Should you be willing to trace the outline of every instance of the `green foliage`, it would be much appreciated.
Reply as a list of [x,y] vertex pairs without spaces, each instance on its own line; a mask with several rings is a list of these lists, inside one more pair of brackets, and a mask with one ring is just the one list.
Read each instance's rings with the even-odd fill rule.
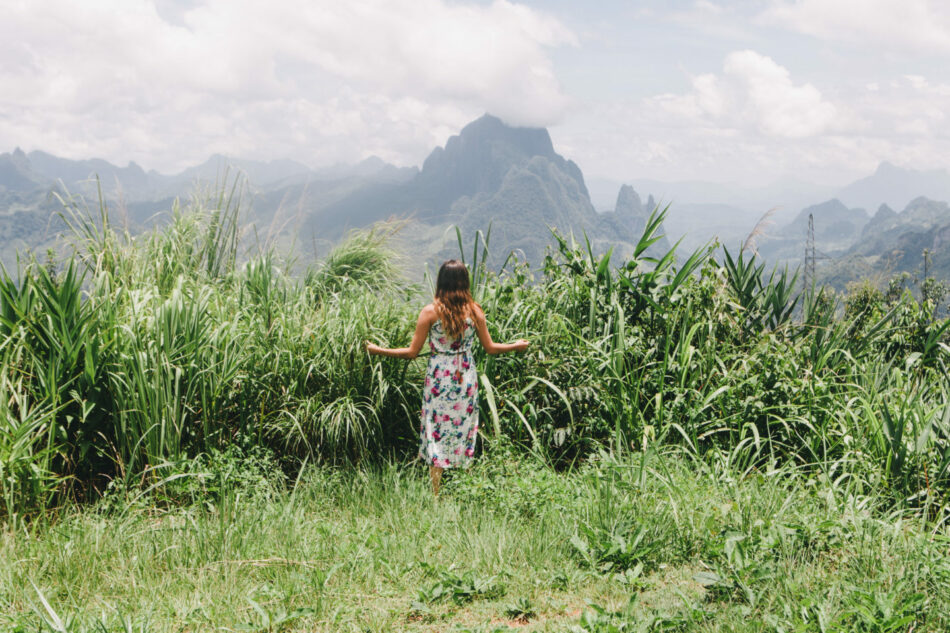
[[297,620],[315,614],[314,610],[310,608],[299,608],[288,612],[283,610],[271,611],[249,597],[248,601],[255,613],[255,620],[250,622],[238,625],[236,630],[264,633],[275,633],[285,630]]
[[380,233],[359,234],[336,250],[319,272],[320,301],[314,302],[316,285],[298,284],[286,277],[274,252],[252,258],[241,270],[235,269],[241,185],[235,181],[227,190],[208,197],[196,197],[186,212],[175,203],[171,225],[134,239],[114,231],[104,205],[95,215],[81,211],[80,203],[70,199],[65,215],[75,231],[81,256],[59,267],[30,264],[16,278],[0,273],[0,401],[5,414],[0,435],[0,508],[8,519],[62,500],[71,491],[79,497],[97,495],[111,478],[152,483],[163,479],[171,466],[229,447],[238,436],[277,450],[288,459],[342,460],[358,458],[399,445],[411,430],[406,412],[417,405],[418,393],[404,387],[405,370],[383,368],[366,356],[361,343],[372,336],[399,336],[411,331],[409,308],[397,301],[392,255]]
[[700,608],[689,609],[680,614],[670,614],[654,615],[647,619],[637,618],[635,614],[635,600],[631,598],[631,602],[626,608],[613,611],[609,610],[594,602],[589,602],[580,619],[580,624],[571,628],[572,633],[615,633],[669,631],[680,631],[691,630],[702,625],[708,618],[708,614]]
[[530,600],[526,598],[520,598],[505,609],[505,614],[507,618],[522,623],[526,623],[538,615],[534,606]]
[[394,260],[395,255],[387,246],[388,239],[402,225],[382,225],[366,230],[359,230],[351,232],[346,240],[334,249],[320,266],[309,270],[306,275],[305,284],[317,300],[343,291],[374,292],[390,288],[396,283],[398,275]]
[[145,480],[158,479],[146,488],[142,482],[117,479],[111,482],[99,504],[100,508],[113,510],[120,513],[127,511],[129,506],[204,506],[211,509],[235,494],[266,501],[271,498],[287,484],[287,479],[276,456],[267,448],[245,441],[232,444],[224,449],[213,448],[192,458],[162,464],[143,474]]
[[[483,445],[509,457],[446,482],[475,504],[497,496],[496,510],[506,515],[541,515],[570,497],[545,465],[568,468],[601,453],[650,455],[673,445],[706,466],[720,461],[747,475],[774,463],[791,463],[816,475],[847,480],[858,491],[878,490],[892,504],[941,520],[950,514],[949,321],[938,317],[941,288],[933,287],[919,301],[897,281],[886,293],[861,285],[840,300],[823,289],[799,293],[796,272],[767,270],[754,256],[707,247],[679,258],[675,249],[655,254],[666,210],[657,209],[625,262],[558,234],[541,270],[533,270],[511,257],[497,274],[487,267],[489,232],[478,234],[470,250],[459,240],[494,339],[528,338],[533,345],[527,354],[479,357]],[[242,184],[235,182],[172,210],[172,224],[135,239],[114,229],[105,206],[87,214],[70,198],[63,217],[75,232],[77,258],[0,276],[0,388],[5,426],[0,438],[1,509],[8,519],[41,510],[68,497],[96,497],[114,479],[151,487],[177,467],[240,442],[277,454],[288,473],[304,462],[355,463],[413,454],[423,364],[367,356],[364,340],[404,346],[426,292],[398,281],[396,259],[387,242],[393,225],[356,233],[298,280],[274,250],[260,251],[237,265]],[[632,514],[616,525],[585,521],[574,535],[590,568],[651,569],[655,531]],[[521,484],[497,487],[507,468],[522,473]]]
[[413,604],[413,609],[417,611],[424,611],[430,605],[441,602],[450,602],[456,605],[461,605],[477,599],[494,599],[505,595],[506,589],[496,576],[485,577],[468,571],[460,575],[452,569],[437,570],[429,566],[424,566],[429,575],[435,576],[435,580],[420,590],[417,600]]
[[572,500],[576,492],[564,478],[558,476],[542,459],[521,453],[509,443],[502,441],[493,444],[490,459],[481,460],[472,468],[451,473],[445,483],[445,490],[465,504],[514,517],[536,516],[565,506]]

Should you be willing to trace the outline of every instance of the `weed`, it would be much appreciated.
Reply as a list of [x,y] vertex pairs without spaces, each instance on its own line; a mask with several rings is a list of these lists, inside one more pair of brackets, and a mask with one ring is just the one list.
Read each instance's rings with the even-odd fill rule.
[[505,609],[505,616],[511,620],[522,623],[526,623],[537,616],[537,612],[529,599],[525,598],[520,598]]

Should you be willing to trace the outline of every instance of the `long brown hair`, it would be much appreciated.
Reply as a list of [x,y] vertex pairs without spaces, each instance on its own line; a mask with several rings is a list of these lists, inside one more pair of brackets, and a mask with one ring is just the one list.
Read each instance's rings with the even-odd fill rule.
[[470,316],[474,301],[470,293],[470,284],[468,270],[462,262],[453,259],[443,263],[438,272],[434,304],[442,321],[444,330],[453,338],[459,338],[464,331],[466,318]]

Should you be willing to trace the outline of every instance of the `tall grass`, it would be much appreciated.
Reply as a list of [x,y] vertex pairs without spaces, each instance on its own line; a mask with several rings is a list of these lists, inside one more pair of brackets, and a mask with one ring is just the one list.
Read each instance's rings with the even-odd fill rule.
[[235,442],[268,445],[290,457],[323,460],[350,460],[387,452],[411,432],[408,413],[416,406],[416,391],[404,389],[405,371],[373,365],[363,351],[362,342],[371,336],[398,337],[410,331],[409,307],[393,298],[404,291],[396,280],[394,259],[381,232],[356,233],[300,281],[288,278],[285,266],[273,252],[259,253],[238,268],[240,184],[236,181],[214,196],[195,198],[187,209],[175,204],[168,224],[136,237],[115,229],[104,205],[91,214],[70,198],[63,218],[71,229],[77,256],[62,263],[62,269],[31,263],[14,276],[0,273],[0,400],[4,415],[0,442],[1,508],[8,520],[43,508],[69,495],[97,495],[112,479],[135,479],[145,472],[159,476],[165,466]]
[[[73,230],[76,253],[56,270],[36,264],[0,277],[0,399],[5,422],[0,437],[1,508],[9,520],[56,503],[66,496],[98,495],[112,480],[158,479],[178,462],[229,445],[264,446],[282,455],[288,468],[301,461],[356,462],[413,453],[422,365],[367,357],[362,346],[367,338],[400,346],[410,339],[415,313],[428,298],[422,287],[401,283],[387,239],[391,226],[353,234],[323,261],[296,278],[274,250],[240,255],[242,186],[235,181],[217,193],[174,208],[166,226],[135,237],[115,229],[104,206],[89,215],[71,200],[63,218]],[[947,517],[950,461],[947,321],[937,318],[934,302],[918,302],[911,294],[855,293],[841,302],[820,291],[801,293],[795,272],[770,270],[746,251],[736,255],[712,245],[689,254],[648,256],[667,210],[656,210],[628,260],[618,261],[557,235],[542,268],[533,270],[510,257],[501,273],[486,269],[488,236],[478,235],[469,260],[495,339],[526,337],[535,343],[527,355],[478,358],[483,382],[482,417],[487,445],[504,437],[560,466],[578,462],[606,446],[617,456],[665,445],[679,446],[700,461],[727,460],[749,471],[784,462],[886,494],[891,503],[919,509],[938,521]]]

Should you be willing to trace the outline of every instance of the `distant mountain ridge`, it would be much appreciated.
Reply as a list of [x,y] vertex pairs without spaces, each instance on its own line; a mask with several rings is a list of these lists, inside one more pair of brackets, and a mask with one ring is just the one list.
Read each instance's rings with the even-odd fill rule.
[[487,114],[465,126],[458,135],[450,137],[444,147],[436,147],[425,160],[417,180],[422,188],[440,192],[440,203],[451,202],[461,196],[472,196],[478,193],[497,190],[510,169],[533,157],[541,157],[552,163],[561,171],[575,180],[579,189],[585,197],[590,198],[581,171],[573,161],[567,160],[555,152],[549,133],[545,128],[531,128],[509,127],[498,118]]
[[818,257],[817,276],[820,283],[828,284],[840,290],[845,289],[848,283],[860,279],[869,279],[878,284],[884,284],[890,278],[903,272],[923,276],[925,251],[929,252],[930,261],[927,274],[950,281],[950,204],[918,196],[899,213],[883,203],[872,217],[862,208],[849,208],[837,198],[803,209],[795,221],[781,229],[760,244],[760,252],[770,263],[795,267],[803,263],[809,216],[813,217],[815,244]]
[[303,186],[311,195],[331,201],[371,182],[397,182],[411,178],[419,170],[393,166],[376,157],[371,157],[355,165],[340,165],[314,170],[294,161],[252,161],[213,155],[203,163],[168,176],[152,170],[146,171],[134,162],[123,168],[100,159],[75,160],[58,157],[42,151],[25,152],[17,147],[13,152],[0,154],[0,262],[11,267],[16,265],[16,251],[41,250],[54,245],[61,223],[53,221],[60,206],[50,195],[51,191],[82,195],[88,204],[95,205],[101,188],[107,203],[114,209],[119,209],[122,222],[134,233],[168,220],[174,199],[178,197],[189,198],[197,189],[210,191],[228,175],[233,178],[238,171],[246,175],[250,194],[246,199],[247,221],[267,228],[287,203],[286,192],[291,185]]
[[54,182],[58,180],[71,183],[98,178],[107,186],[117,182],[125,189],[131,191],[140,190],[149,187],[149,175],[138,164],[130,161],[126,167],[118,167],[102,159],[74,160],[62,158],[40,151],[33,151],[26,155],[33,170],[47,181]]
[[838,242],[849,243],[856,238],[870,219],[864,208],[849,208],[838,199],[834,198],[823,203],[813,205],[802,210],[792,222],[782,229],[782,233],[789,235],[806,235],[809,215],[816,218],[815,227],[815,238],[827,243],[833,243]]
[[911,201],[899,214],[883,204],[865,227],[858,239],[841,255],[823,266],[820,276],[824,281],[840,288],[856,278],[868,278],[882,282],[895,275],[904,272],[923,277],[925,264],[925,251],[929,253],[930,260],[927,275],[950,281],[950,205],[946,202],[919,197]]
[[312,180],[377,179],[396,182],[410,178],[419,171],[415,168],[402,168],[391,165],[374,156],[354,165],[343,165],[314,169],[292,160],[255,161],[214,154],[204,162],[173,174],[162,174],[154,170],[146,171],[132,160],[126,167],[120,167],[101,159],[66,159],[39,150],[26,153],[18,147],[11,153],[0,154],[0,191],[24,193],[50,188],[62,181],[70,190],[92,189],[96,177],[106,192],[121,192],[127,200],[151,200],[185,194],[198,182],[213,183],[221,179],[229,172],[242,171],[254,187],[267,189],[281,186],[287,182]]
[[[664,183],[636,180],[616,185],[612,208],[606,203],[610,182],[597,180],[600,213],[596,211],[581,167],[557,153],[547,129],[512,127],[488,113],[470,123],[430,153],[420,168],[395,167],[373,156],[355,165],[336,165],[313,170],[293,160],[253,161],[214,155],[201,164],[167,176],[131,162],[123,168],[100,159],[70,160],[40,151],[23,152],[20,148],[0,156],[0,245],[5,263],[11,262],[10,248],[36,247],[48,243],[56,204],[47,194],[61,180],[70,191],[95,200],[97,175],[108,201],[119,201],[133,233],[166,219],[173,197],[190,195],[197,181],[212,185],[227,171],[246,173],[251,188],[249,222],[268,228],[266,233],[284,244],[304,245],[304,252],[325,252],[351,228],[361,228],[392,217],[409,218],[411,228],[406,246],[415,264],[458,253],[451,226],[459,226],[467,238],[491,226],[493,262],[498,263],[512,250],[539,264],[550,241],[549,229],[586,236],[600,253],[613,246],[618,258],[628,255],[656,204],[653,194],[672,197],[667,223],[688,251],[716,237],[729,246],[742,243],[765,210],[754,208],[774,194],[802,200],[808,191],[832,191],[803,184],[800,193],[790,181],[759,188],[735,199],[746,209],[715,201],[701,202],[704,192],[721,198],[737,194],[734,186],[700,182]],[[758,244],[760,254],[772,263],[801,265],[809,215],[814,217],[816,246],[823,254],[865,264],[886,261],[899,268],[916,264],[920,254],[910,252],[922,244],[937,250],[950,250],[943,240],[928,241],[928,230],[946,236],[950,219],[938,199],[950,200],[950,176],[944,170],[920,171],[903,169],[884,162],[869,176],[851,183],[821,204],[804,205],[796,215],[781,209],[775,217],[780,228],[768,228]],[[906,206],[892,203],[913,191],[917,192]],[[670,247],[666,238],[653,247],[652,254]],[[652,192],[645,203],[634,187]],[[827,261],[830,275],[838,263]],[[689,201],[675,200],[680,193]],[[918,190],[932,192],[923,198]]]
[[950,279],[950,245],[940,237],[950,235],[950,214],[945,201],[950,199],[950,174],[943,170],[909,170],[884,162],[869,176],[840,189],[835,197],[822,203],[804,208],[794,220],[778,229],[768,231],[768,237],[760,242],[760,252],[769,262],[796,267],[803,263],[809,216],[813,217],[815,246],[819,254],[819,277],[842,289],[847,281],[863,276],[881,277],[902,272],[912,273],[922,267],[924,249],[929,250],[934,264],[931,271]]
[[361,228],[392,217],[409,218],[430,240],[416,255],[457,254],[457,247],[443,237],[454,224],[468,236],[492,227],[491,251],[497,264],[513,249],[537,266],[551,240],[549,229],[588,238],[599,253],[613,246],[619,258],[630,252],[654,204],[651,197],[648,210],[630,186],[621,189],[615,210],[599,215],[593,208],[581,168],[556,152],[547,129],[512,127],[488,113],[468,125],[430,153],[420,169],[395,167],[373,157],[355,165],[311,170],[296,161],[239,161],[216,154],[204,163],[170,176],[144,170],[134,162],[122,168],[100,160],[73,161],[41,152],[0,154],[0,212],[12,204],[13,196],[38,195],[59,180],[82,193],[96,193],[89,178],[97,174],[107,196],[117,196],[126,201],[127,216],[137,228],[149,225],[163,207],[170,207],[172,196],[187,194],[196,181],[214,182],[228,169],[239,169],[247,174],[254,189],[252,219],[258,226],[269,225],[292,241],[312,239],[314,249],[328,248],[350,228]]
[[539,263],[549,239],[549,228],[580,235],[584,232],[601,251],[616,243],[620,251],[631,250],[634,232],[629,228],[637,223],[630,215],[599,214],[593,209],[580,167],[556,153],[547,129],[511,127],[496,117],[486,114],[468,125],[430,153],[418,174],[403,183],[379,183],[358,190],[334,203],[310,212],[303,232],[322,231],[336,237],[349,228],[364,226],[392,217],[408,217],[428,225],[457,225],[468,235],[492,227],[491,250],[500,261],[511,251],[517,251],[534,264]]
[[904,208],[913,200],[919,197],[925,197],[935,200],[950,200],[950,174],[945,170],[916,170],[900,168],[886,161],[881,163],[872,175],[858,180],[843,188],[835,196],[849,206],[877,209],[882,203],[894,208]]

